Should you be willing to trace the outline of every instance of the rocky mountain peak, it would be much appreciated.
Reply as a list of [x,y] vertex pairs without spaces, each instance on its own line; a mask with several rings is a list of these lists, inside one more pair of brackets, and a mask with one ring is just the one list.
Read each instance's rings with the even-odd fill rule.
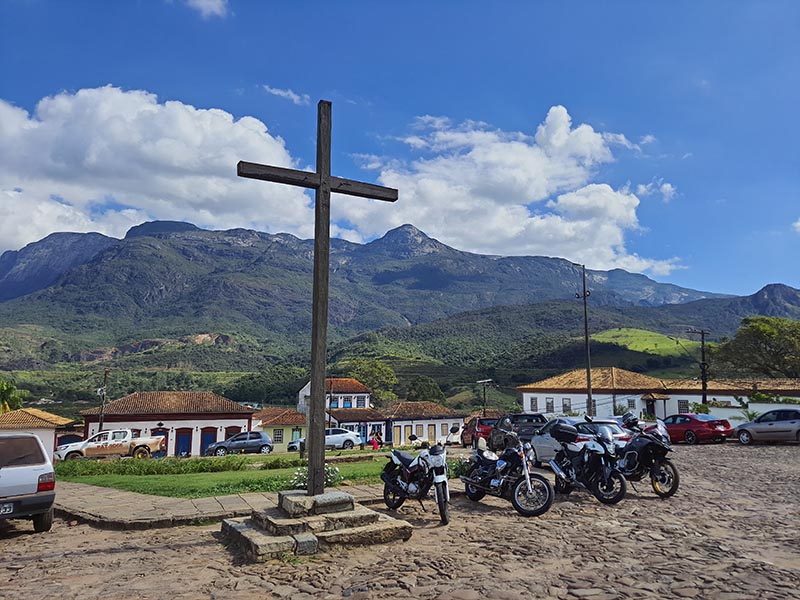
[[125,239],[147,236],[152,236],[178,232],[193,231],[198,231],[201,229],[193,224],[187,222],[173,221],[149,221],[133,227],[126,233]]
[[411,224],[405,224],[387,232],[384,236],[366,245],[366,247],[373,251],[377,250],[393,256],[405,258],[409,257],[442,253],[452,251],[451,248],[432,238]]

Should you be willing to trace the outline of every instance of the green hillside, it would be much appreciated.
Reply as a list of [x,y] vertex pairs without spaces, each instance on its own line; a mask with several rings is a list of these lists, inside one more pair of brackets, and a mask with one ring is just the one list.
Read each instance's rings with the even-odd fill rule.
[[668,356],[676,358],[693,358],[699,361],[700,353],[700,342],[687,339],[677,338],[646,330],[630,328],[617,328],[592,335],[591,339],[596,341],[614,344],[639,352],[661,356]]

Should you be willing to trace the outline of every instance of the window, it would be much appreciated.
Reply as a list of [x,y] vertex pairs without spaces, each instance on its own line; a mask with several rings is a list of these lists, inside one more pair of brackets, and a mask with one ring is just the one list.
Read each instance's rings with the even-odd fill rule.
[[365,397],[358,397],[357,400],[357,405],[356,403],[357,408],[365,408],[366,402],[366,401]]
[[440,428],[442,437],[443,436],[447,436],[448,432],[448,430],[447,423],[442,423]]
[[[0,454],[3,458],[2,463],[4,467],[10,467],[45,464],[46,460],[43,454],[38,440],[31,437],[15,437],[9,436],[0,439]],[[13,474],[9,479],[14,480]]]
[[124,431],[114,431],[112,434],[112,440],[115,441],[120,440],[124,440],[128,434]]
[[530,412],[537,412],[538,410],[538,398],[536,397],[531,397],[530,400]]
[[761,423],[768,422],[773,422],[778,420],[779,411],[774,411],[766,413],[757,419],[757,422]]
[[562,411],[566,413],[572,412],[571,411],[571,399],[569,398],[563,398],[562,401]]
[[689,413],[689,401],[687,400],[678,400],[678,412],[681,413]]
[[283,443],[283,438],[284,430],[282,429],[273,429],[273,439],[276,444],[279,443]]
[[332,399],[330,403],[330,408],[337,408],[339,407],[339,403],[338,398],[336,399]]
[[241,433],[231,438],[230,442],[231,441],[246,441],[249,434],[245,433]]
[[554,399],[552,398],[546,398],[546,407],[545,412],[550,413],[554,412]]
[[133,429],[131,430],[132,434],[132,437],[140,437],[141,435],[141,430],[139,429]]
[[676,418],[675,416],[671,416],[665,419],[664,418],[664,423],[668,425],[670,424],[674,424],[676,420]]
[[90,442],[96,443],[103,442],[108,440],[109,433],[107,432],[103,432],[96,435],[88,440]]
[[423,434],[423,425],[421,424],[417,424],[416,427],[416,434],[418,438],[422,438]]
[[292,440],[296,440],[300,438],[302,433],[300,428],[293,428],[292,431]]
[[346,408],[352,408],[352,396],[345,396],[343,399],[343,407]]
[[636,398],[629,398],[627,402],[628,408],[630,410],[635,411],[636,409]]

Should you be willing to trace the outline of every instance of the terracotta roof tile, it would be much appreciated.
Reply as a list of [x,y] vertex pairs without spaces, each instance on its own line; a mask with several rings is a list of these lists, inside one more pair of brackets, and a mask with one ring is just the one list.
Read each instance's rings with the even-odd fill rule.
[[352,408],[348,409],[345,408],[341,409],[332,409],[329,411],[331,416],[339,423],[346,422],[358,422],[385,421],[386,417],[381,413],[374,409],[370,408]]
[[292,409],[277,407],[269,407],[259,411],[253,415],[253,419],[261,421],[262,426],[283,425],[302,426],[306,425],[306,415]]
[[[662,380],[614,367],[591,368],[592,391],[600,392],[639,391],[663,391],[665,387]],[[571,370],[566,373],[537,382],[520,386],[516,389],[525,392],[533,392],[537,391],[548,392],[586,392],[586,369]]]
[[[761,392],[789,396],[800,397],[800,379],[741,379],[731,380],[723,379],[707,381],[707,393],[723,395],[747,395],[756,390]],[[674,380],[664,379],[664,383],[668,392],[676,393],[683,392],[696,392],[702,390],[702,383],[700,379],[678,379]]]
[[453,417],[463,417],[461,413],[437,403],[429,401],[420,401],[412,402],[406,401],[404,402],[397,402],[386,409],[381,411],[385,418],[397,420],[408,419],[442,418]]
[[70,424],[73,420],[37,409],[29,408],[24,408],[0,414],[0,429],[55,429],[60,426]]
[[371,390],[359,381],[353,378],[326,378],[326,393],[346,394],[348,393],[355,394],[360,394],[371,393]]
[[[254,413],[255,411],[226,398],[210,392],[176,391],[161,391],[157,392],[136,392],[108,403],[105,408],[105,415],[134,415],[167,414],[239,413],[245,415]],[[81,415],[99,415],[100,407],[81,411]]]

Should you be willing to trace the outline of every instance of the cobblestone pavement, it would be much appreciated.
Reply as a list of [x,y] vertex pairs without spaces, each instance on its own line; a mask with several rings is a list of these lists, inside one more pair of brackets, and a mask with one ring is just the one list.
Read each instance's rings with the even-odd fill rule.
[[450,526],[440,527],[430,500],[425,513],[412,503],[398,513],[416,526],[411,540],[378,547],[340,549],[328,555],[244,565],[239,554],[220,545],[217,526],[183,526],[143,531],[107,531],[59,520],[49,534],[33,535],[29,523],[20,522],[0,530],[0,598],[98,598],[110,595],[132,598],[293,598],[432,598],[463,599],[520,597],[601,600],[615,598],[705,598],[716,600],[800,598],[800,445],[743,447],[733,444],[679,447],[674,456],[682,477],[679,494],[667,501],[657,499],[647,485],[641,485],[616,507],[603,506],[584,492],[558,498],[552,509],[540,518],[520,518],[506,501],[491,498],[474,504],[462,496],[454,499]]

